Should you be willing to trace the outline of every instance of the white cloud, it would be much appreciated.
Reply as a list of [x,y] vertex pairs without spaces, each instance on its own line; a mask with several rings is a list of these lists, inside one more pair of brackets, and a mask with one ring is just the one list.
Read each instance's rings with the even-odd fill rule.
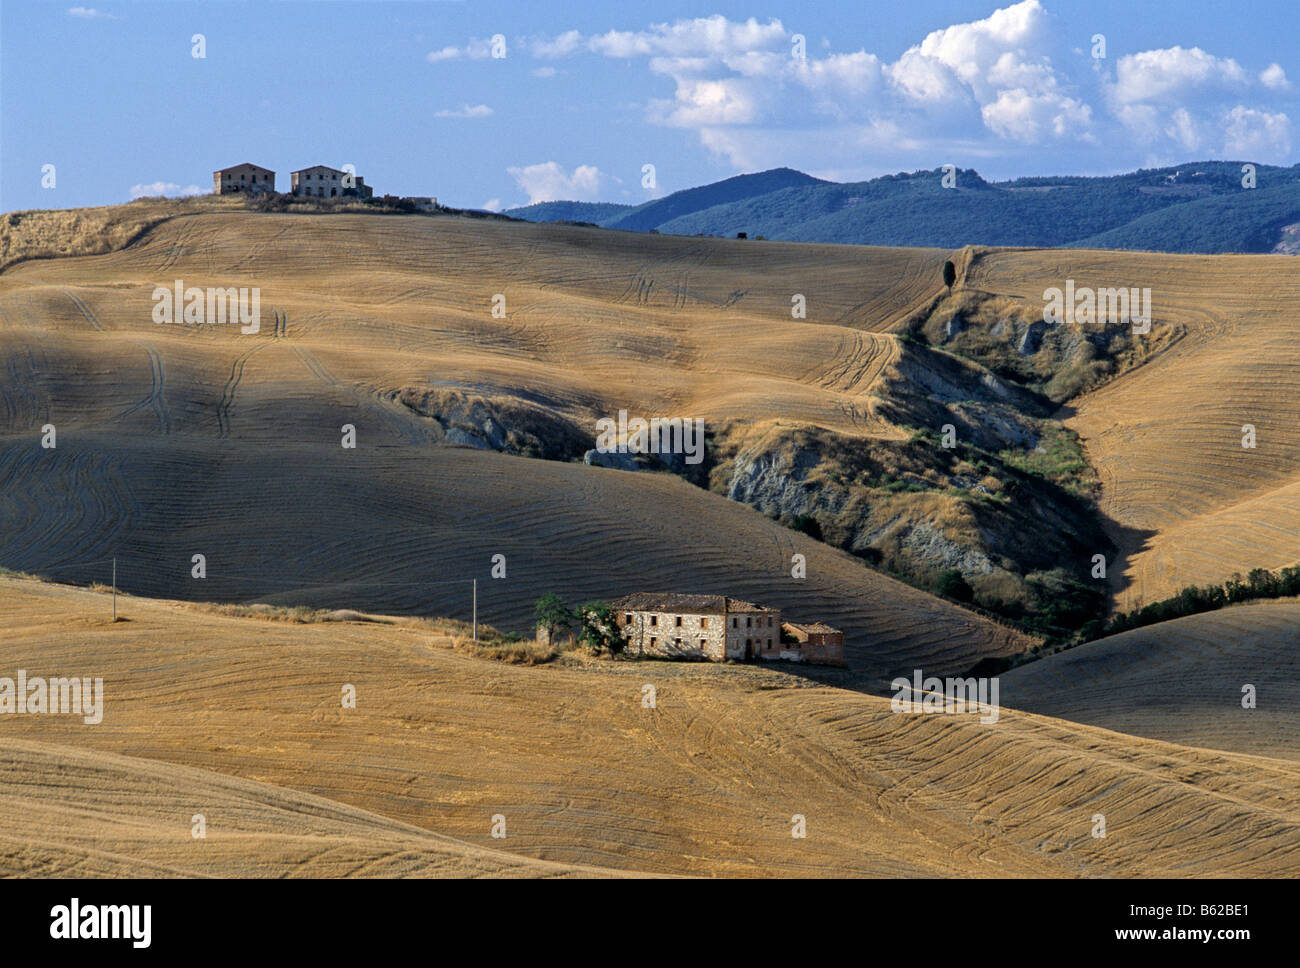
[[[1137,141],[1170,157],[1185,158],[1190,154],[1248,158],[1286,163],[1291,148],[1290,123],[1286,112],[1270,109],[1269,100],[1291,89],[1284,70],[1276,63],[1253,75],[1232,58],[1216,56],[1197,47],[1174,47],[1129,54],[1117,61],[1115,82],[1107,90],[1116,118]],[[1254,105],[1241,103],[1248,96],[1258,100]]]
[[1285,113],[1271,113],[1237,105],[1221,117],[1221,124],[1224,135],[1222,150],[1225,156],[1247,159],[1252,158],[1269,158],[1286,159],[1291,152],[1290,121]]
[[546,79],[554,77],[558,74],[556,68],[549,66],[542,66],[531,70],[530,74],[535,77]]
[[948,103],[967,98],[968,92],[951,69],[936,59],[922,55],[917,49],[911,49],[903,54],[898,61],[884,68],[884,73],[892,85],[907,98],[917,102]]
[[192,184],[183,188],[178,184],[169,182],[157,181],[153,183],[133,185],[130,191],[130,198],[166,196],[170,197],[200,195],[205,193],[203,189],[198,186]]
[[1167,137],[1189,152],[1200,152],[1207,144],[1207,140],[1203,125],[1185,108],[1180,108],[1173,111],[1164,132]]
[[1259,74],[1259,81],[1267,88],[1280,91],[1289,90],[1290,84],[1282,67],[1275,62]]
[[535,56],[556,58],[568,56],[583,48],[583,36],[578,30],[570,30],[551,39],[536,39],[530,42],[529,46]]
[[121,18],[114,15],[99,10],[95,8],[89,8],[77,6],[68,9],[67,14],[70,16],[81,19],[96,19],[117,20]]
[[890,62],[864,49],[814,52],[811,42],[805,58],[792,56],[792,32],[778,19],[734,21],[718,15],[587,36],[575,29],[551,38],[530,39],[524,46],[536,57],[550,59],[588,55],[643,62],[650,73],[673,81],[672,95],[647,98],[642,105],[648,122],[691,132],[706,149],[742,171],[787,164],[826,171],[897,170],[905,158],[929,169],[942,162],[975,164],[988,158],[1023,169],[1031,151],[1058,165],[1062,149],[1094,169],[1140,163],[1166,152],[1218,152],[1226,145],[1271,146],[1270,162],[1286,160],[1276,152],[1289,143],[1289,121],[1276,99],[1292,88],[1280,64],[1246,70],[1234,59],[1180,46],[1125,55],[1101,70],[1082,48],[1073,49],[1041,0],[1019,0],[976,20],[931,30]]
[[1188,49],[1176,46],[1171,48],[1145,51],[1121,57],[1117,63],[1113,96],[1121,104],[1176,102],[1198,93],[1243,91],[1250,83],[1250,77],[1233,58],[1219,58],[1196,47]]
[[1023,0],[1023,2],[996,11],[984,20],[955,25],[931,32],[914,51],[924,57],[932,58],[950,69],[965,84],[974,86],[983,85],[990,70],[1007,52],[1022,52],[1039,45],[1047,30],[1046,13],[1037,0]]
[[492,108],[484,104],[475,105],[471,106],[467,104],[458,109],[452,110],[445,109],[435,112],[434,116],[438,118],[469,119],[488,117],[494,113]]
[[1051,94],[1033,94],[1022,88],[1000,91],[996,100],[981,109],[981,115],[987,127],[1000,137],[1027,143],[1074,138],[1091,139],[1091,107],[1072,98],[1061,97]]
[[675,101],[671,102],[657,102],[658,119],[669,125],[689,128],[748,123],[758,118],[758,105],[749,86],[743,82],[725,79],[697,81],[683,80],[678,81]]
[[512,167],[507,170],[519,186],[528,196],[529,204],[546,201],[569,200],[592,200],[599,193],[604,176],[597,167],[589,165],[578,165],[571,174],[566,174],[563,168],[553,161],[522,167]]
[[[643,31],[610,31],[605,34],[588,38],[585,45],[587,49],[608,57],[623,58],[658,56],[682,57],[698,56],[723,57],[760,49],[773,49],[787,46],[788,35],[782,23],[775,19],[761,25],[754,17],[744,22],[733,22],[720,15],[654,25]],[[566,43],[573,50],[576,42],[570,35],[578,33],[571,30]]]
[[482,208],[484,210],[492,212],[500,212],[502,208],[502,204],[500,198],[491,198],[483,203]]
[[426,55],[426,61],[433,63],[464,58],[475,60],[491,58],[491,39],[472,38],[464,47],[450,46],[445,46]]

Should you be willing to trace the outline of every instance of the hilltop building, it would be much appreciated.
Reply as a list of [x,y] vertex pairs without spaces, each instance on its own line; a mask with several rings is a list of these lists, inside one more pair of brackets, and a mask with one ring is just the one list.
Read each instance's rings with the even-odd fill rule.
[[275,172],[249,163],[244,163],[225,169],[213,171],[214,194],[248,193],[252,194],[275,193]]
[[725,659],[748,660],[752,659],[801,661],[843,665],[843,633],[819,622],[808,625],[782,622],[780,610],[720,595],[657,593],[636,593],[609,602],[629,653],[721,661]]
[[351,187],[347,183],[348,173],[323,165],[317,165],[291,173],[291,194],[296,195],[318,197],[341,197],[351,189],[357,197],[371,198],[374,190],[364,184],[364,177],[357,175],[353,177]]

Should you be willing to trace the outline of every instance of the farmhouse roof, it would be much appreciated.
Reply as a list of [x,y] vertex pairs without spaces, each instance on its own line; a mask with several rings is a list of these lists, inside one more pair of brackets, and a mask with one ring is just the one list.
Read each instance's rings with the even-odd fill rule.
[[291,174],[298,174],[317,169],[323,169],[340,174],[346,174],[342,170],[326,165],[314,165],[291,172]]
[[675,612],[702,614],[719,614],[735,612],[757,612],[771,610],[764,607],[740,600],[719,595],[675,593],[634,593],[609,602],[612,609],[622,611]]
[[819,634],[836,633],[840,630],[819,621],[809,623],[805,622],[801,622],[783,621],[782,626],[794,629],[811,634]]
[[239,168],[244,167],[256,168],[263,171],[272,172],[274,170],[248,162],[244,162],[236,165],[214,170],[214,174]]

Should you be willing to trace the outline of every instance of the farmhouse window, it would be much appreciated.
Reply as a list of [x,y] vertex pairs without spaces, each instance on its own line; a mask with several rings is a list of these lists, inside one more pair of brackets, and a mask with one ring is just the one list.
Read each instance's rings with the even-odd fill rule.
[[700,628],[708,628],[708,620],[705,616],[700,619]]
[[681,627],[683,623],[683,620],[681,616],[677,616],[675,622],[676,627]]
[[657,626],[657,615],[650,615],[650,626]]

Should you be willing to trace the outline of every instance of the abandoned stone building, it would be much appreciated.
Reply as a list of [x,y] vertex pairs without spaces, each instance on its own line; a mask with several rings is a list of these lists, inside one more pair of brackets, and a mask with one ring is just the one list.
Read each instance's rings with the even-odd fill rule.
[[611,606],[630,653],[706,659],[720,661],[726,658],[745,659],[757,657],[765,639],[772,644],[780,644],[780,611],[718,595],[637,593],[612,601]]
[[822,622],[802,623],[787,621],[782,624],[782,645],[779,658],[794,661],[803,661],[815,664],[845,665],[843,632]]
[[230,168],[213,171],[214,194],[248,193],[252,194],[275,193],[275,172],[249,163],[243,163]]
[[351,188],[357,197],[372,198],[373,190],[364,184],[364,178],[358,175],[351,176],[349,184],[349,173],[323,165],[317,165],[291,173],[291,194],[316,197],[341,197]]
[[[842,633],[820,623],[798,627],[816,640],[816,644],[795,639],[783,642],[781,611],[721,595],[637,593],[609,602],[630,654],[703,659],[714,661],[759,659],[843,663]],[[838,654],[833,643],[838,636]]]

